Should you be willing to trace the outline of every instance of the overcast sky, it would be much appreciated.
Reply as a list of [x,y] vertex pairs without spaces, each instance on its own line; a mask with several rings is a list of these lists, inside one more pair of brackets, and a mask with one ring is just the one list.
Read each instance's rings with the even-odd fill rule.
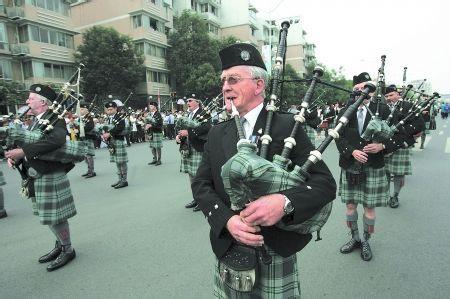
[[407,75],[407,81],[427,79],[432,85],[432,89],[442,94],[450,94],[450,6],[449,2],[442,0],[407,1],[367,0],[253,0],[252,2],[257,8],[262,16],[275,19],[293,16],[300,16],[307,35],[307,41],[316,43],[316,56],[319,61],[329,67],[336,69],[343,65],[345,76],[350,79],[355,74],[368,70],[374,80],[381,62],[380,58],[383,54],[387,56],[385,69],[386,83],[402,84],[403,68],[408,66]]

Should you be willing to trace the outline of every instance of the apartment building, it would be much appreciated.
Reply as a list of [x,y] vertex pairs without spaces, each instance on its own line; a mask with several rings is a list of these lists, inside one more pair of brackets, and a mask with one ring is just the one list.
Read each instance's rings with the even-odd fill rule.
[[[163,100],[168,99],[170,95],[169,71],[167,68],[166,56],[167,48],[169,47],[167,38],[169,32],[173,27],[173,12],[171,0],[134,0],[120,1],[98,0],[84,0],[73,4],[71,8],[72,19],[75,25],[76,30],[82,32],[96,25],[111,27],[123,34],[131,36],[139,50],[142,52],[145,58],[144,64],[146,68],[145,82],[140,83],[137,87],[136,92],[142,96],[152,96],[156,99],[158,96]],[[81,35],[75,37],[75,46],[81,44]]]
[[212,37],[218,38],[221,37],[221,0],[173,0],[173,13],[175,17],[180,16],[184,10],[188,10],[193,11],[197,13],[207,22],[209,33]]
[[24,89],[35,83],[61,83],[66,81],[74,71],[74,35],[78,33],[74,29],[70,14],[70,1],[62,0],[0,0],[0,75],[3,80],[12,80],[24,83]]

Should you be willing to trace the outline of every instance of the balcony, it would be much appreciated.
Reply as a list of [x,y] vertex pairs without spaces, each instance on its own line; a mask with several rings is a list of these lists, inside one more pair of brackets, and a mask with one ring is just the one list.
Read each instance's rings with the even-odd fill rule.
[[212,13],[208,12],[203,12],[202,14],[201,12],[201,17],[205,20],[209,22],[216,23],[214,24],[220,25],[221,23],[218,17]]
[[214,6],[219,7],[221,6],[221,1],[219,0],[198,0],[196,1],[200,4],[204,4],[208,3],[214,5]]
[[167,70],[167,66],[166,59],[158,57],[147,55],[145,55],[144,65],[153,69]]
[[11,44],[10,47],[11,54],[18,57],[22,57],[29,56],[30,54],[30,50],[28,45],[23,43],[18,43],[20,44]]
[[167,22],[170,20],[166,17],[168,17],[166,14],[165,9],[161,3],[159,2],[161,1],[157,1],[156,0],[157,4],[152,3],[152,1],[148,0],[140,0],[136,1],[130,1],[129,5],[129,13],[132,14],[136,12],[143,11],[147,12],[155,16],[165,20]]
[[136,88],[136,92],[139,94],[148,94],[157,95],[159,91],[160,96],[169,96],[170,94],[170,86],[167,84],[158,83],[154,82],[142,82],[141,84],[140,82]]
[[25,13],[23,8],[21,7],[6,7],[6,15],[12,20],[19,20],[24,18],[25,17]]
[[134,40],[147,40],[158,43],[162,45],[166,45],[167,47],[167,37],[165,34],[155,30],[147,28],[141,27],[139,27],[132,30],[130,34],[131,36]]

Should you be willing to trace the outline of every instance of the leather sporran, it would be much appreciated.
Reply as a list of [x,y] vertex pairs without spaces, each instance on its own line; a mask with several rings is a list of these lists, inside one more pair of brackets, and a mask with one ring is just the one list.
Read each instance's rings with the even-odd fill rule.
[[359,185],[366,182],[366,174],[363,170],[363,166],[360,162],[355,162],[350,168],[346,169],[345,174],[346,172],[346,178],[349,185],[353,185],[354,186]]
[[219,259],[219,272],[221,281],[227,286],[235,291],[244,292],[251,292],[259,278],[259,269],[257,252],[255,248],[234,243],[225,254],[224,256]]
[[182,140],[179,148],[180,154],[181,154],[183,158],[188,158],[191,154],[191,147],[187,140],[187,139]]

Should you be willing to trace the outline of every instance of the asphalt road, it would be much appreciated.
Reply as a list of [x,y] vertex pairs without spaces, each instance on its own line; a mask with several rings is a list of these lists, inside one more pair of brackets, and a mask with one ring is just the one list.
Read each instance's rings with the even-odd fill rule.
[[[129,150],[129,187],[117,190],[108,186],[116,181],[115,166],[110,163],[107,150],[98,150],[95,158],[97,177],[87,180],[79,176],[86,171],[85,163],[80,163],[69,174],[78,212],[70,221],[73,245],[78,257],[70,264],[55,272],[47,273],[44,265],[38,263],[37,258],[53,247],[54,238],[47,227],[40,225],[37,217],[32,216],[29,202],[18,195],[19,176],[16,171],[9,170],[3,161],[0,166],[6,176],[7,185],[3,186],[9,217],[0,220],[0,298],[60,297],[79,298],[110,298],[133,297],[160,298],[212,298],[213,259],[208,236],[209,226],[201,213],[195,213],[183,207],[191,198],[187,175],[179,173],[179,155],[173,141],[164,141],[162,166],[147,166],[152,157],[147,144],[133,145]],[[438,120],[438,127],[427,141],[425,150],[413,149],[413,176],[407,177],[406,187],[401,191],[399,209],[377,208],[376,232],[371,240],[374,259],[370,262],[363,262],[357,252],[347,255],[340,254],[338,248],[350,238],[345,225],[345,208],[338,197],[335,202],[332,214],[322,233],[323,241],[310,243],[298,256],[302,294],[303,298],[450,298],[450,284],[448,279],[450,260],[449,182],[450,174],[450,122]],[[324,158],[338,181],[339,175],[336,150],[333,143]]]

